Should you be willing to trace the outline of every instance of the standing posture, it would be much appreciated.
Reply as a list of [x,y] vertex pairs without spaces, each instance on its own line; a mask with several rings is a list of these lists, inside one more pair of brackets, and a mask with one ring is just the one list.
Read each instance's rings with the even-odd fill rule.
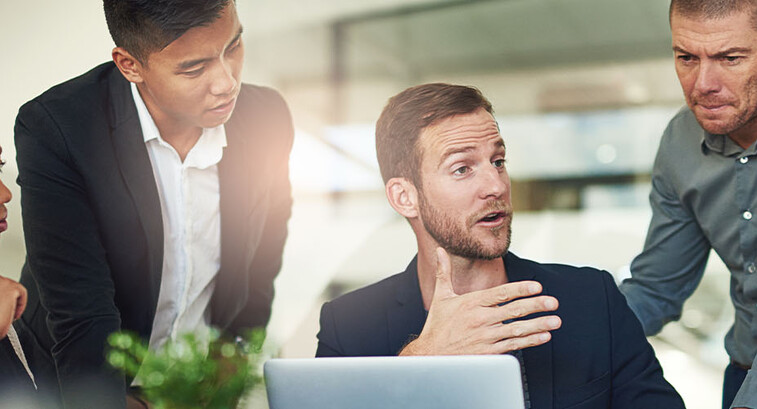
[[512,213],[510,183],[505,164],[505,147],[488,101],[474,88],[444,84],[428,84],[410,88],[391,98],[376,125],[376,142],[379,163],[390,205],[408,220],[417,240],[418,252],[405,271],[323,305],[317,356],[337,356],[492,354],[512,353],[522,362],[525,400],[529,408],[684,408],[680,397],[664,379],[661,368],[636,319],[608,273],[589,268],[578,268],[556,264],[541,264],[520,258],[509,252]]
[[287,161],[294,134],[287,105],[274,90],[240,82],[244,54],[242,31],[234,0],[104,0],[105,17],[115,44],[111,61],[51,89],[21,107],[15,128],[24,228],[28,257],[20,280],[29,290],[29,304],[18,326],[22,343],[34,347],[29,355],[40,388],[59,394],[65,408],[122,408],[136,402],[127,394],[131,381],[104,363],[106,338],[116,330],[130,330],[146,338],[153,349],[185,332],[202,333],[212,326],[233,334],[245,327],[265,326],[269,318],[274,279],[279,270],[291,204]]
[[731,406],[757,408],[757,373],[746,376],[757,354],[757,221],[752,217],[757,209],[757,29],[757,0],[673,0],[670,7],[670,20],[676,71],[688,105],[673,118],[664,132],[654,165],[650,200],[653,213],[643,251],[631,264],[632,277],[620,286],[648,335],[656,334],[667,322],[680,318],[684,301],[691,295],[701,280],[710,250],[714,249],[731,272],[731,298],[736,311],[734,324],[726,336],[725,344],[732,363],[726,368],[723,392],[723,409]]

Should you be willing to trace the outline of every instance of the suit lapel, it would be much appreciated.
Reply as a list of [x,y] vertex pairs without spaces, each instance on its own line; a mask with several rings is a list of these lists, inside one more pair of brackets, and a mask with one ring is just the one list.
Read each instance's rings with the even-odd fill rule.
[[163,258],[163,225],[160,200],[150,160],[148,155],[135,105],[132,97],[129,83],[123,78],[117,69],[113,69],[110,76],[109,83],[111,107],[111,137],[115,154],[122,177],[136,208],[137,213],[144,232],[149,254],[150,280],[148,292],[156,305],[159,292]]
[[387,314],[388,336],[388,341],[391,351],[396,354],[410,341],[407,334],[419,335],[425,323],[426,317],[426,313],[423,307],[422,298],[419,285],[417,273],[417,256],[410,263],[398,282],[395,290],[396,302],[389,310]]
[[[523,349],[523,357],[531,407],[542,408],[552,408],[554,387],[553,382],[553,355],[552,341],[539,346]],[[512,253],[508,253],[504,258],[507,275],[510,282],[528,280],[536,280],[542,284],[544,294],[549,294],[548,283],[544,282],[539,266],[534,263],[529,263],[519,258]],[[534,317],[547,314],[535,314]]]

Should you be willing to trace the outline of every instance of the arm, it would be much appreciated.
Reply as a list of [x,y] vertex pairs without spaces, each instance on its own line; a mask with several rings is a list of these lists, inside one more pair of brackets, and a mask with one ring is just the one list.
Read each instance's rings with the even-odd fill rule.
[[107,367],[104,361],[104,349],[107,336],[120,328],[120,315],[114,303],[114,288],[104,249],[100,241],[97,222],[90,206],[85,182],[68,152],[66,142],[58,124],[43,105],[34,100],[22,107],[16,120],[15,133],[23,222],[27,252],[27,269],[35,280],[39,289],[41,305],[48,311],[47,323],[54,343],[50,352],[54,360],[63,401],[66,407],[94,407],[123,408],[125,404],[125,382],[123,377]]
[[283,250],[288,232],[287,224],[291,214],[292,200],[289,176],[289,157],[293,142],[294,132],[291,116],[286,103],[280,95],[272,90],[265,88],[268,113],[265,135],[274,142],[266,155],[273,165],[265,176],[272,178],[268,198],[268,213],[262,233],[260,245],[256,250],[248,272],[249,282],[249,291],[246,307],[237,315],[238,319],[230,326],[233,330],[267,325],[271,312],[271,306],[274,295],[274,287],[273,283],[281,268]]
[[3,339],[7,334],[13,321],[19,318],[23,312],[25,308],[27,300],[27,293],[25,288],[20,284],[10,279],[0,276],[0,339]]
[[318,345],[315,357],[334,357],[345,356],[340,347],[339,344],[336,332],[336,328],[330,302],[326,302],[321,308],[320,321],[320,330],[317,335],[318,341]]
[[675,158],[666,158],[664,152],[668,150],[665,145],[666,136],[663,140],[654,166],[650,199],[652,216],[643,251],[631,263],[631,278],[624,281],[619,287],[627,299],[629,305],[641,322],[646,335],[653,335],[659,332],[666,323],[680,318],[684,301],[689,298],[701,280],[710,250],[710,246],[694,217],[680,201],[671,182],[666,177],[665,166]]
[[646,339],[641,326],[618,289],[609,273],[602,274],[609,313],[609,321],[611,337],[612,407],[618,409],[634,409],[638,408],[657,409],[667,409],[684,408],[684,404],[680,397],[673,387],[664,379],[662,370],[651,346]]
[[757,409],[757,374],[754,369],[757,364],[757,357],[756,355],[754,361],[752,364],[752,370],[749,371],[731,406],[732,409]]

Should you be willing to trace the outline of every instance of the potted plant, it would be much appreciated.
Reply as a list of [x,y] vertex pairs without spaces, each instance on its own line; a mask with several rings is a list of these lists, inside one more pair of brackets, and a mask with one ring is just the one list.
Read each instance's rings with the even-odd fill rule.
[[218,331],[211,331],[210,339],[202,340],[192,334],[186,334],[173,341],[169,341],[157,351],[149,350],[145,341],[132,333],[122,331],[112,334],[108,340],[110,347],[107,358],[109,364],[131,377],[137,377],[141,385],[142,398],[155,409],[235,409],[242,398],[263,381],[260,372],[261,351],[265,335],[264,330],[253,330],[240,340],[232,341],[220,336]]

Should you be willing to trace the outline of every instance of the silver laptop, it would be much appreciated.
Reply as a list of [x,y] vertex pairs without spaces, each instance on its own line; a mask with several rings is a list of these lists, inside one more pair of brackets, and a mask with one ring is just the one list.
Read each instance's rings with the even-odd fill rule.
[[520,366],[517,359],[508,355],[490,356],[398,357],[365,357],[297,359],[272,359],[265,363],[264,372],[270,409],[377,409],[400,408],[427,409],[524,409],[524,401]]

